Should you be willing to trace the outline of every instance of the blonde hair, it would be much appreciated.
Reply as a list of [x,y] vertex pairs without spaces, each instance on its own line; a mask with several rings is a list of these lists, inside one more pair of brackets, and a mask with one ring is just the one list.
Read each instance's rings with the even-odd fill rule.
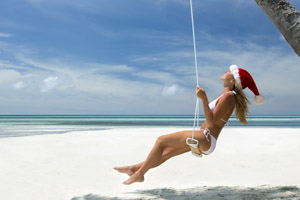
[[250,103],[249,99],[248,98],[244,92],[240,89],[238,87],[234,87],[234,91],[235,90],[237,94],[235,96],[236,101],[235,112],[236,118],[243,124],[248,124],[247,119],[246,119],[249,112],[248,110],[248,106]]

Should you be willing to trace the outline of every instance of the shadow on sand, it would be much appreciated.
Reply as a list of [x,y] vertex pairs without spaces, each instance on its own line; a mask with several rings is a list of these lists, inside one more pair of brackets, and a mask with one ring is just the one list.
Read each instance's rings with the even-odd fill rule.
[[88,194],[83,196],[78,197],[74,197],[70,200],[135,200],[182,200],[180,199],[189,200],[222,200],[236,200],[270,200],[279,199],[300,200],[300,188],[293,186],[284,186],[280,187],[262,186],[253,188],[243,187],[227,187],[223,186],[215,187],[207,187],[203,186],[205,187],[200,187],[188,189],[177,190],[170,188],[164,188],[149,190],[139,190],[131,194],[137,198],[115,197],[107,197],[99,195],[92,194]]

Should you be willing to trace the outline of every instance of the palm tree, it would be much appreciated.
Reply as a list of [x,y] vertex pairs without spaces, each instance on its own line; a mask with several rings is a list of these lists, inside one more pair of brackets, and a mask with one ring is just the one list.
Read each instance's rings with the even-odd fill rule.
[[261,8],[271,21],[279,30],[286,40],[294,50],[296,54],[300,57],[300,15],[298,11],[286,0],[255,0],[256,2]]

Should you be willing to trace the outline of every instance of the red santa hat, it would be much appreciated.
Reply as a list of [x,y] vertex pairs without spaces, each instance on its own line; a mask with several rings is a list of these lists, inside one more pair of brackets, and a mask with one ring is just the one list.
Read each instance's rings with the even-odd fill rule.
[[235,81],[235,86],[239,88],[240,89],[244,89],[248,87],[254,94],[255,95],[254,100],[255,103],[258,104],[263,104],[265,100],[265,97],[261,95],[260,94],[255,83],[255,82],[249,72],[241,68],[239,68],[235,65],[231,65],[230,68],[230,70],[234,77]]

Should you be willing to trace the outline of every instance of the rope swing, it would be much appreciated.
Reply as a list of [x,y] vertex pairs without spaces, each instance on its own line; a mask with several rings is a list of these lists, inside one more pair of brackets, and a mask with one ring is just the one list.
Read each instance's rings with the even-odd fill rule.
[[[199,149],[199,141],[195,139],[194,140],[195,131],[199,130],[200,132],[199,119],[199,115],[200,110],[199,105],[199,99],[197,96],[196,101],[196,105],[194,119],[193,129],[192,138],[187,138],[186,141],[187,145],[189,145],[191,149],[192,154],[198,157],[202,157],[202,154],[200,150]],[[192,0],[190,0],[191,19],[192,25],[193,39],[194,53],[195,65],[196,73],[197,87],[199,84],[198,70],[197,57],[196,42],[195,35],[194,20],[193,11],[193,7]]]

